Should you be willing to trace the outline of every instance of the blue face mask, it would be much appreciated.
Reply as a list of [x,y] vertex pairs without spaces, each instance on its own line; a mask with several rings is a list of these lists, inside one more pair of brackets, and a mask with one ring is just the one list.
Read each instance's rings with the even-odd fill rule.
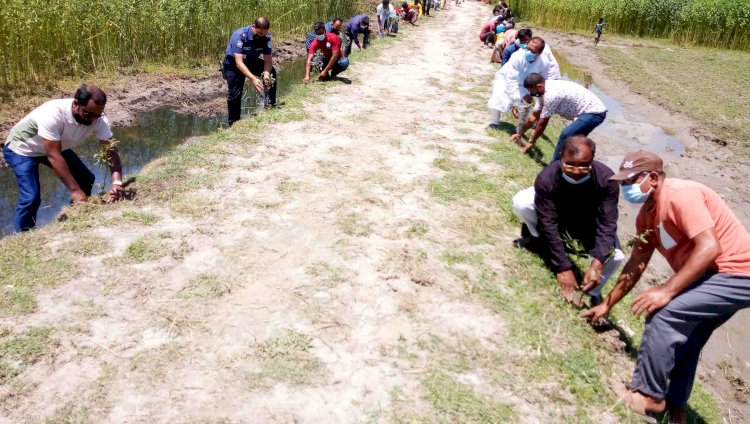
[[318,35],[316,36],[319,41],[324,41],[326,38],[325,34],[321,34],[323,35]]
[[563,172],[562,171],[562,176],[565,181],[573,185],[576,185],[584,183],[590,179],[591,178],[591,174],[589,174],[582,178],[578,180],[576,180],[569,176]]
[[538,56],[529,50],[526,50],[524,54],[525,54],[525,57],[526,61],[531,62],[533,62],[537,57]]
[[514,44],[518,47],[522,49],[524,49],[528,46],[527,45],[526,43],[521,43],[519,38],[514,41]]
[[650,188],[648,192],[644,193],[642,192],[640,187],[641,183],[636,183],[622,187],[623,198],[630,203],[637,204],[643,203],[647,200],[653,189],[654,188]]

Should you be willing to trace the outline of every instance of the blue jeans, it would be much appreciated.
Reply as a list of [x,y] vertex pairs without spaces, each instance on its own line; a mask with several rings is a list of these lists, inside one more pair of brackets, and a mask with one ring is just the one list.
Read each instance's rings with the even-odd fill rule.
[[[337,63],[331,68],[330,75],[332,77],[334,77],[340,73],[345,71],[349,65],[349,59],[346,57],[342,57],[337,60]],[[329,62],[331,58],[322,57],[322,65],[321,65],[323,69],[327,67]],[[316,59],[313,63],[321,61],[320,59]]]
[[587,136],[598,126],[605,120],[607,112],[594,114],[586,113],[579,115],[576,119],[563,129],[560,135],[551,161],[559,160],[566,141],[568,137],[575,135],[583,135]]
[[[39,175],[39,163],[51,167],[49,160],[46,156],[38,157],[29,157],[20,155],[14,152],[6,145],[3,149],[5,161],[13,170],[17,180],[19,195],[14,218],[14,228],[16,232],[26,231],[35,227],[37,214],[41,201]],[[90,196],[95,179],[94,175],[71,149],[61,152],[66,162],[72,175],[81,189],[86,195]]]

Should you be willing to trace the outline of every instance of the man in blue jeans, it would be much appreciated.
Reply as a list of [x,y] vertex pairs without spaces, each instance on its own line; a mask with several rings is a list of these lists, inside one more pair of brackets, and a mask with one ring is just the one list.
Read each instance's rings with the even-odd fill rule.
[[[14,228],[16,232],[26,231],[35,227],[37,212],[41,202],[39,175],[39,164],[43,164],[52,168],[60,180],[70,190],[72,202],[85,202],[91,194],[95,176],[71,149],[94,135],[103,146],[109,144],[112,134],[108,120],[103,114],[107,98],[105,93],[97,87],[84,84],[76,92],[74,98],[51,100],[36,108],[13,127],[3,147],[4,159],[13,170],[17,180],[19,191],[19,196],[14,219]],[[109,158],[112,175],[112,188],[109,195],[116,201],[121,195],[123,188],[120,158],[116,149],[111,149]]]
[[551,162],[559,159],[566,139],[574,135],[588,135],[605,120],[607,112],[606,106],[597,96],[587,89],[573,82],[561,80],[547,80],[541,75],[533,72],[524,79],[524,86],[529,92],[531,96],[539,98],[531,114],[526,122],[511,139],[516,142],[521,141],[526,131],[536,123],[536,127],[529,141],[523,144],[522,152],[527,153],[543,134],[551,116],[556,114],[573,121],[561,131]]
[[[329,80],[347,69],[349,65],[349,59],[342,56],[340,39],[337,35],[326,32],[323,22],[317,22],[314,26],[314,30],[316,37],[309,47],[305,75],[303,80],[304,84],[308,84],[310,80],[310,72],[314,64],[321,69],[318,76],[321,81]],[[315,54],[320,50],[320,55]]]

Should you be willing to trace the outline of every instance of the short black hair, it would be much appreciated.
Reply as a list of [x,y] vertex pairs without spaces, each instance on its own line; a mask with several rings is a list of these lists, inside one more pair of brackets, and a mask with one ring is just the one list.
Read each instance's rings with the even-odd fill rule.
[[332,23],[335,24],[336,22],[340,22],[344,23],[343,22],[342,18],[341,18],[337,16],[333,18]]
[[537,73],[532,73],[526,77],[524,81],[524,87],[528,89],[528,88],[536,86],[537,84],[544,83],[545,79],[541,74]]
[[270,29],[270,24],[269,20],[265,17],[259,16],[261,17],[256,18],[254,22],[254,27],[257,29]]
[[541,43],[541,48],[543,51],[546,45],[545,41],[540,37],[534,37],[528,42],[530,43],[533,41],[538,41],[536,42]]
[[532,37],[533,35],[532,30],[529,28],[524,28],[520,30],[519,30],[517,35],[519,39],[522,37]]
[[77,90],[74,95],[74,100],[79,104],[85,106],[89,103],[90,100],[93,100],[96,105],[102,106],[106,105],[107,97],[105,93],[99,88],[95,86],[83,83]]
[[361,19],[360,23],[365,25],[368,26],[369,26],[370,21],[369,20],[369,16],[365,16]]
[[325,24],[321,21],[319,21],[314,24],[313,29],[316,32],[320,30],[320,29],[324,29],[325,31]]
[[581,146],[586,145],[591,151],[593,157],[596,152],[596,145],[593,140],[584,135],[577,134],[570,136],[564,140],[564,146],[562,150],[561,155],[570,155],[574,157],[581,153]]
[[403,2],[402,5],[402,9],[403,7],[404,11],[408,8],[408,4],[407,2]]

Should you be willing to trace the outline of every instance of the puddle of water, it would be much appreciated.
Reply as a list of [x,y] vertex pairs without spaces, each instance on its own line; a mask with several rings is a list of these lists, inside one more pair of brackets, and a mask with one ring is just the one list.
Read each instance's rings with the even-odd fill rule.
[[[643,121],[633,115],[627,114],[621,104],[605,94],[596,85],[591,75],[568,62],[563,55],[554,52],[555,56],[558,61],[563,79],[574,81],[586,87],[599,97],[604,103],[608,110],[607,118],[602,125],[595,130],[594,136],[603,135],[613,140],[617,140],[624,152],[644,149],[662,155],[680,155],[685,153],[685,147],[675,138],[667,134],[662,128]],[[619,166],[621,156],[614,161],[614,166]]]
[[[149,162],[164,155],[190,137],[205,135],[219,128],[222,122],[226,122],[226,111],[216,117],[204,118],[178,113],[167,108],[163,108],[144,113],[138,117],[135,124],[127,127],[113,127],[113,133],[120,142],[119,147],[125,177],[133,175]],[[70,194],[51,169],[45,166],[40,166],[40,183],[42,202],[37,217],[37,227],[53,221],[59,212],[70,200]],[[15,176],[10,168],[0,168],[0,237],[12,233],[12,222],[18,194]],[[283,103],[283,96],[293,85],[301,82],[304,75],[305,59],[283,63],[277,78],[279,103]],[[98,142],[91,140],[74,149],[88,167],[96,176],[94,192],[99,191],[99,183],[103,182],[104,173],[94,165],[93,156],[98,148]],[[243,115],[255,113],[262,101],[250,84],[246,82],[243,103]]]

